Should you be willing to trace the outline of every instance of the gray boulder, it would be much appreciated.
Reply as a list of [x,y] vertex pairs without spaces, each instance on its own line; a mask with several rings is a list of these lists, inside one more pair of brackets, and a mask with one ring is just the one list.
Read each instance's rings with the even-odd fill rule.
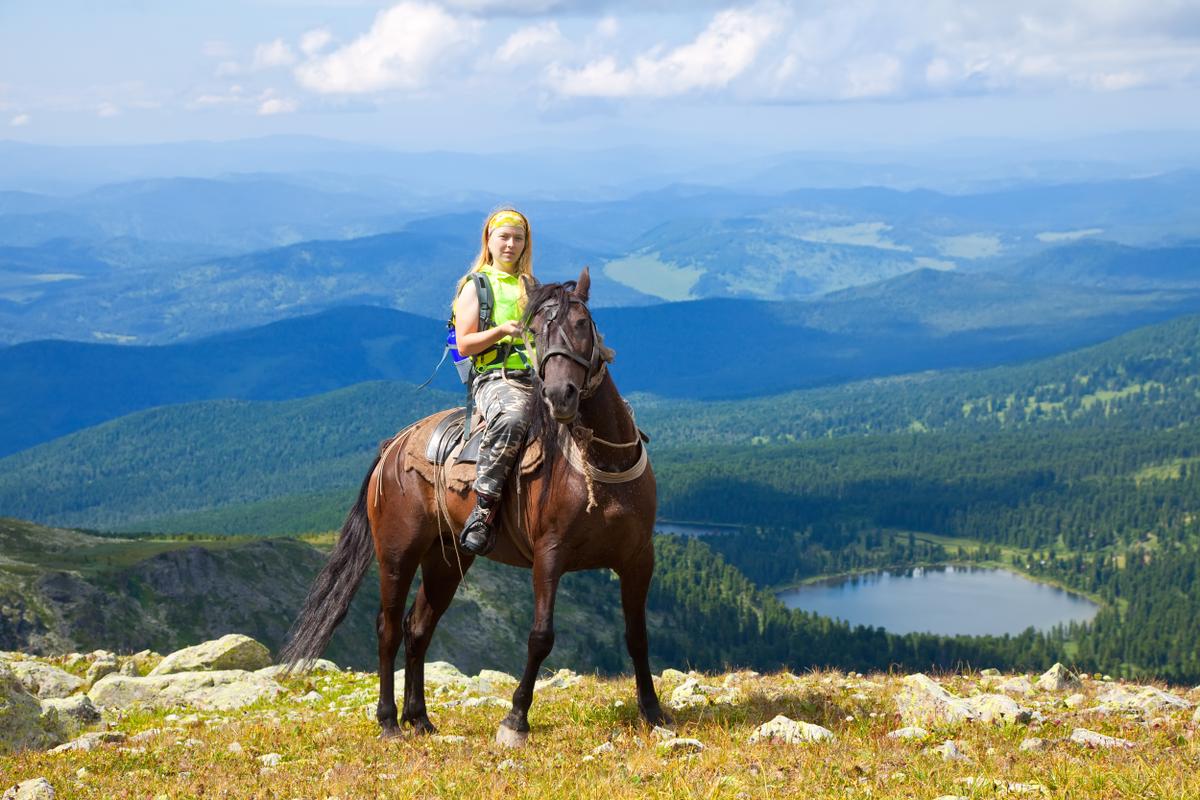
[[985,722],[1028,722],[1032,717],[1032,711],[1022,707],[1012,698],[998,694],[983,694],[962,699],[920,672],[903,678],[903,685],[896,699],[898,710],[903,721],[908,726],[951,724],[977,720]]
[[157,676],[188,672],[236,670],[257,670],[271,666],[270,651],[263,645],[250,637],[240,634],[228,634],[220,638],[183,649],[166,656],[148,675]]
[[1078,690],[1082,684],[1078,677],[1072,673],[1060,663],[1056,663],[1048,670],[1040,676],[1036,684],[1037,688],[1047,691],[1057,692]]
[[[297,675],[309,673],[341,673],[341,668],[333,662],[325,659],[315,659],[302,670],[299,664],[290,674]],[[286,664],[276,664],[254,670],[255,674],[275,679],[282,677],[287,670]]]
[[44,778],[38,778],[24,781],[6,790],[1,800],[53,800],[56,796],[53,786]]
[[100,721],[100,713],[87,695],[78,695],[65,698],[53,698],[42,701],[43,715],[52,711],[65,733],[74,734],[83,728]]
[[951,693],[935,681],[920,672],[904,677],[899,693],[896,697],[897,708],[902,719],[906,726],[934,725],[967,721],[975,718],[976,712],[962,699]]
[[1160,712],[1190,709],[1192,704],[1184,698],[1151,686],[1128,688],[1118,684],[1096,698],[1102,709],[1142,715]]
[[42,699],[67,697],[82,688],[86,682],[80,678],[54,666],[35,661],[10,661],[9,666],[22,684],[29,692]]
[[115,655],[106,651],[97,651],[97,656],[88,669],[86,673],[86,680],[88,684],[93,684],[100,679],[107,675],[118,671],[119,667],[118,661]]
[[834,734],[822,726],[801,721],[795,721],[783,715],[778,715],[774,719],[758,727],[750,738],[748,743],[753,744],[761,742],[779,742],[787,744],[798,744],[830,740],[834,739]]
[[1104,735],[1096,732],[1081,728],[1075,728],[1070,737],[1070,741],[1091,748],[1134,748],[1136,743],[1121,738]]
[[89,697],[97,706],[112,708],[164,708],[188,706],[204,710],[229,710],[243,707],[264,698],[274,697],[283,691],[282,687],[271,678],[242,670],[209,671],[140,677],[108,675],[89,690]]
[[54,713],[44,714],[42,706],[38,699],[28,692],[5,662],[0,662],[0,756],[26,749],[44,749],[61,743],[66,737]]

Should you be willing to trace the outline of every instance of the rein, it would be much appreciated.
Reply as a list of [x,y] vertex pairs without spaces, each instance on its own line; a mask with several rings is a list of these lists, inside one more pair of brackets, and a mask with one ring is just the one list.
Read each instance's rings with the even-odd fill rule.
[[[568,441],[565,451],[568,463],[585,477],[588,491],[588,512],[596,506],[593,483],[618,484],[634,481],[644,474],[649,462],[641,431],[634,421],[635,437],[631,442],[616,443],[595,436],[591,430],[576,422],[567,425]],[[557,356],[566,358],[586,370],[584,384],[580,391],[581,402],[593,396],[606,378],[608,360],[600,345],[600,336],[594,321],[588,313],[592,336],[591,353],[585,358],[573,349],[561,324],[551,329],[551,323],[555,321],[562,310],[561,302],[544,304],[540,311],[545,315],[541,335],[548,346],[535,348],[535,370],[539,380],[544,380],[545,367],[551,357]],[[619,449],[641,446],[637,461],[628,469],[617,471],[602,470],[590,463],[587,455],[592,442]],[[586,309],[585,302],[568,294],[567,303],[577,303]]]

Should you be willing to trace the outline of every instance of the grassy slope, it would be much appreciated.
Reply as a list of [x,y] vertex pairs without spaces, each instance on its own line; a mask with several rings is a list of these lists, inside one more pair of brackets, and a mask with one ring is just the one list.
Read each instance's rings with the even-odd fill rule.
[[[1021,701],[1046,713],[1046,722],[1005,726],[974,723],[933,726],[925,740],[890,739],[885,735],[899,727],[895,702],[902,676],[816,672],[797,677],[789,674],[704,676],[703,683],[738,682],[744,694],[736,703],[676,712],[674,732],[701,742],[701,752],[668,751],[638,719],[631,680],[586,679],[570,689],[538,691],[531,715],[532,739],[523,751],[504,750],[491,742],[504,708],[457,706],[465,694],[455,690],[428,693],[430,714],[445,736],[380,741],[372,716],[378,682],[369,673],[291,678],[281,698],[234,712],[169,717],[167,711],[127,713],[113,720],[113,730],[131,734],[153,729],[133,750],[119,744],[62,754],[28,752],[0,758],[5,784],[42,776],[64,797],[357,797],[424,798],[693,797],[930,798],[953,795],[975,798],[1022,796],[1095,799],[1200,797],[1200,775],[1193,767],[1199,752],[1190,710],[1163,714],[1153,726],[1121,715],[1095,716],[1086,710],[1109,684],[1087,681],[1085,709],[1067,710],[1060,695],[1042,693]],[[830,728],[836,740],[819,744],[747,744],[755,728],[779,714]],[[1134,749],[1090,750],[1065,740],[1077,726],[1133,740]],[[946,687],[965,696],[983,688],[978,674],[943,677]],[[925,749],[952,738],[971,761],[950,762]],[[1020,742],[1033,735],[1049,743],[1045,752],[1021,751]],[[264,770],[258,758],[271,752],[281,756],[278,766]],[[299,703],[298,697],[313,689],[323,696],[319,703]],[[665,698],[679,682],[677,678],[657,681]],[[612,750],[592,753],[606,743]]]

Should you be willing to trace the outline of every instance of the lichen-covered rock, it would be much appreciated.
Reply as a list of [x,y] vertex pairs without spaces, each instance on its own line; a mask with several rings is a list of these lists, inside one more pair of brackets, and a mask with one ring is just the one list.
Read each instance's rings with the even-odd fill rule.
[[1135,691],[1123,686],[1119,685],[1113,687],[1098,697],[1100,708],[1128,713],[1147,714],[1164,711],[1181,710],[1191,708],[1192,704],[1184,698],[1151,686],[1137,687]]
[[1040,676],[1036,684],[1037,688],[1047,691],[1059,692],[1079,689],[1082,684],[1078,677],[1072,673],[1060,663],[1056,663],[1048,670]]
[[54,666],[35,661],[10,661],[9,666],[22,684],[30,693],[42,699],[67,697],[82,688],[85,682],[80,678]]
[[41,777],[25,781],[7,789],[4,794],[2,800],[54,800],[56,795],[52,785],[44,778]]
[[56,753],[82,751],[91,751],[103,744],[113,744],[125,742],[128,738],[125,733],[116,731],[97,731],[84,734],[52,749],[50,753]]
[[271,666],[270,651],[263,645],[250,637],[240,634],[228,634],[219,638],[177,651],[167,656],[150,672],[150,677],[187,672],[235,670],[256,670]]
[[1026,695],[1032,694],[1034,690],[1033,685],[1027,677],[1023,676],[1017,676],[1005,680],[1001,682],[996,686],[996,690],[1002,693]]
[[45,713],[39,700],[29,693],[5,662],[0,662],[0,756],[24,749],[44,749],[58,744],[67,737],[53,712]]
[[930,734],[923,728],[915,726],[907,726],[888,733],[886,737],[894,739],[924,739]]
[[904,678],[899,692],[896,697],[897,708],[902,719],[907,726],[951,724],[972,720],[976,715],[971,706],[922,673],[915,673]]
[[972,761],[957,745],[953,740],[947,740],[937,747],[928,748],[925,752],[931,754],[940,756],[944,761],[961,762],[968,763]]
[[829,730],[821,726],[801,721],[795,721],[783,715],[778,715],[774,719],[758,727],[749,739],[749,744],[755,744],[761,742],[780,742],[788,744],[798,744],[830,740],[834,739],[834,734]]
[[188,706],[206,710],[229,710],[243,707],[264,698],[274,697],[284,690],[271,678],[242,670],[220,670],[222,671],[182,673],[137,678],[109,674],[89,690],[89,698],[100,707],[127,708],[138,707],[161,708]]
[[696,739],[692,738],[674,738],[657,743],[660,750],[672,752],[699,752],[705,749],[703,743]]
[[117,658],[115,655],[106,651],[97,651],[98,654],[89,667],[86,672],[86,680],[89,685],[94,683],[105,676],[118,671],[119,665]]
[[678,681],[686,681],[689,675],[679,670],[672,668],[667,668],[662,671],[660,678],[664,681],[669,681],[673,682]]
[[488,669],[480,670],[478,675],[471,679],[471,689],[483,694],[516,688],[519,682],[517,678],[505,672]]
[[1136,744],[1125,739],[1105,735],[1082,728],[1075,728],[1070,737],[1070,741],[1092,748],[1133,748]]
[[[305,666],[304,673],[341,673],[341,668],[334,662],[324,659],[316,659]],[[254,670],[255,674],[273,679],[281,678],[287,670],[287,665],[281,664],[273,665]],[[290,674],[301,674],[300,664]]]
[[1032,711],[1021,706],[1014,700],[1006,695],[994,694],[984,694],[962,699],[972,711],[975,718],[983,722],[1024,723],[1029,721],[1032,717]]
[[71,697],[61,698],[52,698],[42,701],[43,715],[53,713],[57,722],[64,732],[73,735],[83,728],[100,721],[100,713],[87,695],[76,695]]
[[569,669],[564,668],[558,670],[554,675],[549,678],[539,680],[535,682],[535,691],[539,691],[545,689],[564,689],[572,687],[579,684],[583,678]]
[[1042,752],[1046,750],[1048,745],[1044,739],[1036,737],[1031,737],[1022,741],[1018,749],[1023,752]]
[[723,687],[701,684],[698,678],[689,678],[673,690],[668,705],[675,710],[721,704],[735,704],[741,700],[742,694],[740,689],[736,687]]

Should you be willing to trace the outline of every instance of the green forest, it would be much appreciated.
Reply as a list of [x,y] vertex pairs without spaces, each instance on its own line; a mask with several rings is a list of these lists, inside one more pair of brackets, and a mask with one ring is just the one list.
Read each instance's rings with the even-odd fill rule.
[[[747,400],[705,403],[634,397],[640,424],[649,432],[662,518],[734,523],[741,532],[695,540],[661,537],[653,604],[655,612],[678,622],[655,641],[656,659],[708,668],[735,664],[767,669],[825,664],[857,669],[964,664],[1033,669],[1060,659],[1090,671],[1200,682],[1200,361],[1200,316],[1140,329],[1098,346],[1029,364],[971,372],[925,374]],[[0,460],[0,503],[38,521],[137,531],[284,534],[337,528],[379,439],[449,399],[391,383],[374,383],[287,403],[202,403],[142,412]],[[1010,637],[896,636],[787,610],[772,590],[821,575],[952,562],[1004,565],[1088,595],[1103,604],[1093,623]]]

